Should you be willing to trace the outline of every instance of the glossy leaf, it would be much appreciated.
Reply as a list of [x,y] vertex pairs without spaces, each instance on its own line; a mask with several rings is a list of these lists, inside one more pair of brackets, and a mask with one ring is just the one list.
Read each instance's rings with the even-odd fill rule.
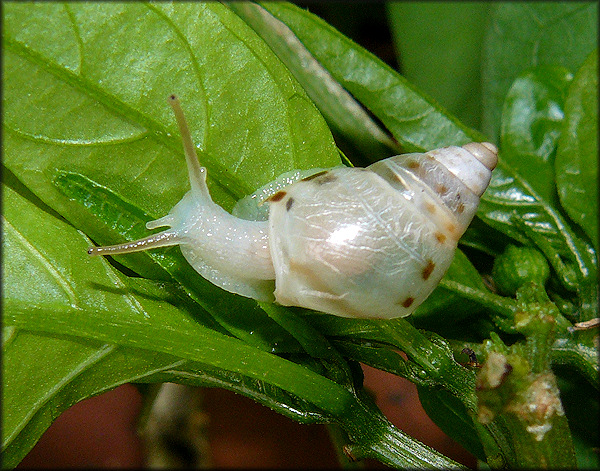
[[564,96],[570,79],[569,71],[561,67],[542,66],[526,72],[517,80],[509,92],[504,108],[501,142],[503,148],[498,168],[493,172],[491,184],[481,200],[479,216],[484,221],[523,243],[532,244],[542,251],[555,270],[564,287],[579,294],[583,318],[593,317],[596,296],[594,289],[597,260],[591,246],[576,233],[557,205],[554,166],[555,151],[562,126]]
[[482,129],[491,139],[496,140],[499,132],[502,106],[509,88],[520,73],[529,68],[544,65],[556,65],[564,67],[573,73],[578,69],[591,51],[597,47],[598,21],[598,4],[593,2],[503,2],[492,5],[492,18],[487,30],[484,53],[482,79],[483,107],[484,111]]
[[373,158],[380,158],[389,156],[390,151],[398,151],[398,146],[379,126],[360,105],[329,73],[312,55],[294,33],[283,23],[258,4],[247,2],[232,2],[227,5],[249,24],[265,41],[294,75],[334,129],[341,133],[363,152]]
[[[59,170],[82,173],[117,192],[124,200],[138,203],[143,211],[155,218],[166,213],[184,194],[188,185],[180,138],[166,97],[175,91],[181,98],[203,166],[207,167],[213,199],[230,209],[236,200],[287,170],[317,166],[332,166],[340,162],[328,129],[314,105],[270,50],[235,14],[220,4],[181,4],[176,6],[139,4],[121,5],[99,4],[48,4],[36,6],[12,3],[4,10],[5,164],[46,202],[98,239],[115,241],[115,233],[98,230],[83,209],[59,196],[50,182]],[[45,33],[51,25],[55,41],[49,42]],[[234,61],[227,50],[236,50]],[[244,81],[236,81],[242,69]],[[119,44],[131,46],[122,51]],[[274,106],[281,112],[270,112]]]
[[[177,368],[181,377],[198,375],[197,365],[184,365],[188,361],[206,364],[280,387],[283,383],[291,381],[285,388],[299,386],[302,375],[314,376],[305,385],[320,397],[340,405],[346,400],[353,402],[346,389],[307,369],[217,332],[210,318],[182,295],[181,291],[142,280],[133,281],[116,272],[105,260],[74,257],[65,261],[66,247],[84,249],[90,241],[63,221],[45,213],[9,188],[2,193],[6,208],[3,220],[3,239],[6,252],[3,286],[4,316],[3,349],[4,372],[3,379],[3,424],[4,448],[23,439],[29,447],[58,413],[79,400],[128,381],[143,381],[142,377],[164,368]],[[320,382],[319,378],[331,384],[320,393],[313,387]],[[273,381],[267,379],[272,375],[281,379]],[[294,395],[307,396],[298,390]],[[319,412],[309,408],[306,413]],[[26,438],[17,438],[23,432]]]
[[588,244],[577,237],[558,210],[538,195],[529,182],[515,172],[508,165],[501,163],[494,171],[490,185],[482,198],[478,215],[482,220],[513,238],[524,243],[532,241],[547,257],[558,273],[564,285],[571,290],[577,290],[578,280],[586,280],[586,284],[593,283],[596,271],[596,260]]
[[561,203],[568,215],[581,226],[598,251],[599,247],[598,236],[598,92],[598,50],[591,54],[577,73],[569,90],[565,106],[565,117],[563,130],[556,159],[556,170],[558,190]]
[[561,133],[564,103],[567,88],[573,76],[564,67],[542,66],[525,72],[517,78],[508,92],[503,109],[500,143],[503,160],[511,165],[515,172],[524,177],[541,198],[555,205],[556,188],[554,170],[554,160],[558,139]]
[[[4,164],[42,200],[99,243],[118,243],[125,235],[139,237],[148,234],[142,223],[166,214],[189,188],[180,137],[165,97],[175,91],[181,98],[202,163],[208,168],[210,190],[215,200],[229,209],[238,198],[288,169],[339,165],[339,158],[325,121],[303,91],[268,48],[237,16],[221,4],[142,5],[81,4],[8,5],[5,10],[4,49],[5,119]],[[274,324],[255,303],[214,288],[191,270],[184,268],[188,282],[202,290],[204,306],[221,316],[221,323],[246,340],[271,347],[281,339],[281,334],[272,335],[273,326],[260,335],[260,325]],[[117,258],[120,262],[147,276],[165,279],[165,272],[157,270],[146,253]],[[67,174],[87,179],[97,191],[93,196],[89,187],[79,197],[65,192],[58,182]],[[50,24],[57,41],[48,44],[45,34]],[[174,262],[183,267],[185,263],[179,254]],[[242,81],[236,81],[240,70],[244,70]],[[93,210],[102,207],[103,217]],[[235,308],[224,309],[222,301]],[[87,209],[82,199],[90,198]],[[128,44],[124,51],[118,44]]]

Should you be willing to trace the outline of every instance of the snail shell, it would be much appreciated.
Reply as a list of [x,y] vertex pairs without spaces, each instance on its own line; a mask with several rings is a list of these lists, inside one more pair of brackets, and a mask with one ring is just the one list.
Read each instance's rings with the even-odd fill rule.
[[184,258],[205,278],[226,290],[262,301],[275,301],[283,305],[303,307],[345,317],[376,318],[392,318],[409,315],[433,291],[451,263],[459,239],[475,215],[481,196],[489,184],[491,173],[497,162],[497,149],[491,143],[471,143],[461,147],[447,147],[423,153],[398,155],[375,163],[364,169],[341,167],[317,171],[286,186],[269,184],[255,194],[268,195],[269,215],[266,221],[241,219],[227,212],[211,200],[206,183],[206,171],[198,162],[185,120],[177,99],[172,95],[171,102],[182,134],[190,176],[191,189],[166,217],[147,223],[148,230],[165,225],[171,228],[141,240],[113,246],[91,248],[89,254],[111,255],[170,245],[180,245]]

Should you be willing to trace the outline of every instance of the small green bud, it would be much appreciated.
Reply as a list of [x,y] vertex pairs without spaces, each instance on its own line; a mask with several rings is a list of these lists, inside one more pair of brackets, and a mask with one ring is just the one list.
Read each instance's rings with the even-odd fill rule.
[[492,275],[498,289],[501,294],[509,296],[514,296],[518,288],[528,282],[533,282],[544,286],[550,275],[550,271],[549,266],[543,254],[534,248],[526,247],[519,247],[512,245],[508,245],[505,251],[495,259],[492,271]]

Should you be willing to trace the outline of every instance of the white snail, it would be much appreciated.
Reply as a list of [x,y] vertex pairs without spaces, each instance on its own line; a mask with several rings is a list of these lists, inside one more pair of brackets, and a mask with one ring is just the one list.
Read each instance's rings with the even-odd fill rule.
[[280,183],[295,179],[287,173],[279,184],[267,185],[253,195],[267,195],[269,220],[245,220],[232,215],[212,201],[206,183],[206,169],[199,164],[185,119],[177,98],[171,95],[170,100],[181,132],[189,171],[191,189],[167,216],[147,223],[147,229],[169,226],[167,230],[140,240],[113,246],[89,248],[92,255],[111,255],[179,244],[184,257],[203,277],[226,290],[262,301],[275,301],[283,305],[303,307],[344,317],[391,318],[409,315],[432,292],[452,261],[458,240],[471,222],[497,162],[497,149],[491,143],[471,143],[461,147],[448,147],[428,152],[395,156],[375,163],[366,168],[337,167],[329,170],[319,170],[282,188]]

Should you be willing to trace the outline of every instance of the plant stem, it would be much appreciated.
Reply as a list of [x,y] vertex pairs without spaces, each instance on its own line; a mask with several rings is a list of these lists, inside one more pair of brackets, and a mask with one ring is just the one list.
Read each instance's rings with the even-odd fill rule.
[[340,424],[346,431],[350,439],[354,442],[344,448],[353,459],[373,458],[394,468],[427,469],[433,468],[446,469],[466,469],[465,467],[433,449],[415,440],[391,424],[381,413],[363,391],[357,403],[358,408],[354,410],[351,421],[345,421],[345,424]]
[[504,318],[509,318],[514,315],[516,308],[516,304],[511,299],[464,285],[455,281],[442,279],[439,285],[452,291],[489,309]]

